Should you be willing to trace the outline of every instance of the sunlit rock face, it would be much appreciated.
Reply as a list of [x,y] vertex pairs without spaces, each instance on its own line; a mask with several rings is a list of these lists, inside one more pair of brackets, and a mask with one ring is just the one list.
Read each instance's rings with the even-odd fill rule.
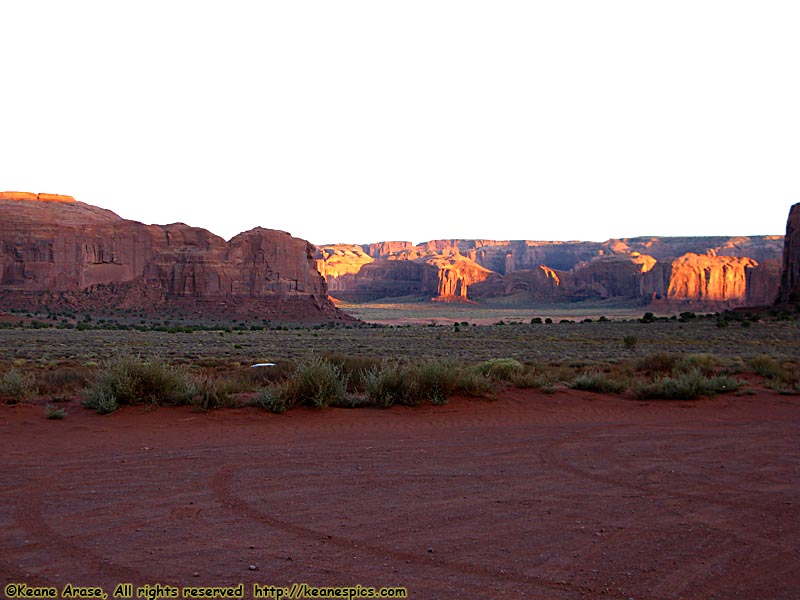
[[[783,247],[783,236],[718,237],[641,237],[609,240],[605,242],[505,240],[435,240],[416,245],[409,242],[380,242],[362,246],[322,246],[317,255],[320,272],[326,277],[332,295],[351,300],[406,296],[444,300],[478,300],[513,296],[521,301],[565,301],[614,298],[669,304],[714,308],[742,305],[769,304],[777,294],[779,277],[777,266]],[[402,269],[396,262],[417,263],[417,268]]]
[[782,270],[780,287],[777,302],[783,304],[800,304],[800,203],[792,205],[788,218],[782,260]]
[[701,255],[688,253],[673,262],[667,298],[674,301],[695,301],[699,302],[744,304],[746,300],[746,270],[754,268],[759,264],[751,258]]
[[327,286],[316,268],[315,246],[281,231],[259,228],[242,233],[228,242],[206,230],[181,224],[149,225],[123,219],[112,212],[63,196],[6,192],[0,195],[0,298],[4,305],[34,308],[38,305],[84,309],[111,308],[153,310],[179,309],[192,316],[234,316],[278,320],[323,320],[344,318],[327,298]]

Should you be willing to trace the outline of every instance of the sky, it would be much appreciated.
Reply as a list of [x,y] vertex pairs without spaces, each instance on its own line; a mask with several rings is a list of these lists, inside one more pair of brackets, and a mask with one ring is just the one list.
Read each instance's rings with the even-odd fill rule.
[[144,223],[185,222],[228,238],[256,226],[283,230],[316,244],[461,238],[605,241],[610,238],[650,235],[783,235],[789,209],[800,195],[800,1],[676,0],[380,1],[84,1],[0,0],[0,190],[66,194]]

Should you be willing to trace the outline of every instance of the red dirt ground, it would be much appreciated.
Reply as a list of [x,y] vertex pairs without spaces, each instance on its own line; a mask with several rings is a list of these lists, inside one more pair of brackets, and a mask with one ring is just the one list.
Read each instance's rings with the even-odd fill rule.
[[567,390],[552,395],[511,389],[496,402],[459,398],[444,407],[300,410],[277,416],[247,408],[196,414],[187,408],[127,409],[105,417],[71,404],[65,421],[45,420],[42,405],[0,406],[0,583],[24,582],[32,586],[99,585],[110,595],[116,583],[227,586],[243,582],[249,598],[254,584],[405,586],[413,599],[473,599],[478,598],[797,599],[800,595],[800,398],[767,392],[689,402],[638,401]]

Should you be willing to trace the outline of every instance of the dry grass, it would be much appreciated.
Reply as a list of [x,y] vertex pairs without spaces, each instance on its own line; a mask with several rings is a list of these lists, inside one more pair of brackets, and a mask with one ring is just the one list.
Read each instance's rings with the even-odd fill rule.
[[[35,393],[59,399],[78,395],[84,387],[95,391],[91,403],[101,412],[112,412],[121,402],[189,402],[206,409],[253,403],[275,412],[296,404],[347,406],[409,404],[428,401],[443,402],[454,392],[491,398],[499,386],[511,385],[552,391],[567,386],[600,392],[649,395],[645,384],[681,382],[681,375],[693,374],[706,379],[745,372],[763,377],[767,385],[787,394],[800,392],[800,327],[796,321],[763,319],[746,327],[716,327],[716,318],[674,319],[644,323],[639,320],[559,323],[531,323],[533,316],[523,321],[483,326],[350,326],[180,332],[114,330],[0,329],[0,371],[8,400],[19,401]],[[146,363],[156,356],[164,371],[160,385],[178,381],[173,392],[162,387],[158,393],[136,388],[122,366],[133,356]],[[302,365],[309,367],[315,360],[333,372],[325,392],[298,391]],[[155,374],[140,364],[135,379]],[[629,335],[637,339],[635,351],[621,342]],[[250,368],[253,363],[276,362],[274,367]],[[310,377],[311,383],[323,380],[318,368]],[[103,380],[116,373],[117,385]]]

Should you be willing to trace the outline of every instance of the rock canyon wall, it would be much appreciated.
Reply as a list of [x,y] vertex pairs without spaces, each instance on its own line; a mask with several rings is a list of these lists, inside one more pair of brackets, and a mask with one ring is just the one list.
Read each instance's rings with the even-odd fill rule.
[[779,292],[777,302],[781,304],[800,304],[800,202],[791,207],[787,222],[785,239],[782,258],[782,272]]
[[[332,296],[349,301],[364,301],[390,297],[411,296],[442,301],[464,301],[513,296],[522,301],[566,301],[613,298],[638,300],[643,304],[656,302],[677,307],[710,308],[772,304],[778,292],[783,236],[757,236],[753,237],[642,237],[596,242],[570,242],[473,240],[436,240],[417,245],[406,242],[384,242],[365,245],[336,245],[321,247],[317,255],[319,271],[325,276]],[[397,262],[417,265],[403,270]]]
[[79,202],[67,196],[5,192],[0,194],[0,299],[4,308],[42,306],[83,310],[110,309],[134,309],[157,312],[175,308],[192,317],[242,317],[283,321],[326,321],[346,318],[329,300],[325,281],[316,268],[315,246],[281,231],[258,228],[240,234],[227,242],[208,231],[182,224],[147,225],[122,218],[112,212]]

